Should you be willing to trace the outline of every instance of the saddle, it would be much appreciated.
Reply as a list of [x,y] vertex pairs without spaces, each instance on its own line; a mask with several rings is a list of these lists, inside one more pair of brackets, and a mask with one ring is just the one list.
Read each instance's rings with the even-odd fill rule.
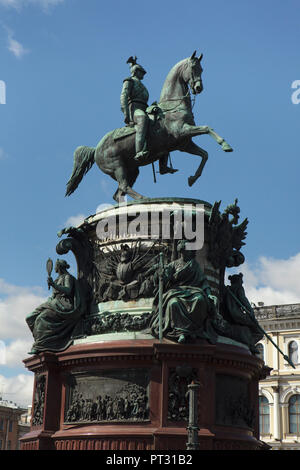
[[119,128],[113,131],[113,136],[112,136],[114,140],[115,141],[119,140],[128,136],[136,133],[135,127],[127,126],[123,126],[125,127]]
[[[116,141],[134,134],[136,133],[135,127],[133,126],[124,126],[113,131],[113,136],[114,141]],[[161,115],[162,111],[158,104],[155,102],[145,110],[149,118],[149,120],[155,123],[157,120],[161,119]]]

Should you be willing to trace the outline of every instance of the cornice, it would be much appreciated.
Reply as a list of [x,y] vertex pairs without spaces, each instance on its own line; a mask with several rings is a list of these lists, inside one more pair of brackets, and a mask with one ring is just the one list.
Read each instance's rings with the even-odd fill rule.
[[194,345],[179,345],[165,340],[161,343],[157,340],[149,341],[138,340],[134,341],[122,341],[107,343],[80,344],[72,346],[65,351],[57,353],[42,353],[24,361],[28,369],[36,373],[44,373],[51,369],[60,370],[75,367],[95,368],[110,365],[116,366],[118,362],[122,367],[126,365],[131,366],[135,364],[140,367],[166,362],[180,364],[198,364],[204,366],[213,365],[225,373],[241,371],[252,376],[262,376],[266,374],[264,363],[247,351],[236,346],[219,344],[214,345],[206,343]]

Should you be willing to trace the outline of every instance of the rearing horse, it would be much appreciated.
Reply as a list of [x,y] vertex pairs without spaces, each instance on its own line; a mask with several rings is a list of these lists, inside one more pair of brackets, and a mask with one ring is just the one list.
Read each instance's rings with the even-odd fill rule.
[[[117,202],[126,194],[135,199],[140,199],[144,197],[132,189],[139,173],[139,166],[147,165],[159,159],[167,159],[170,152],[177,150],[200,156],[201,162],[195,174],[188,178],[188,183],[191,187],[201,175],[205,164],[208,158],[208,153],[193,142],[192,137],[204,134],[208,134],[215,139],[225,152],[233,151],[230,145],[211,128],[207,126],[196,126],[192,110],[190,91],[194,94],[199,94],[203,89],[201,74],[203,70],[201,64],[202,54],[196,58],[196,50],[192,56],[181,61],[172,68],[167,76],[161,92],[159,103],[155,106],[150,107],[149,122],[149,128],[147,138],[147,148],[150,154],[145,161],[139,162],[135,161],[135,133],[133,128],[126,127],[112,131],[105,135],[95,148],[83,146],[77,148],[74,153],[74,163],[73,172],[67,185],[66,195],[70,195],[76,189],[83,177],[96,161],[100,169],[118,182],[118,188],[113,197]],[[155,110],[151,114],[151,108]]]

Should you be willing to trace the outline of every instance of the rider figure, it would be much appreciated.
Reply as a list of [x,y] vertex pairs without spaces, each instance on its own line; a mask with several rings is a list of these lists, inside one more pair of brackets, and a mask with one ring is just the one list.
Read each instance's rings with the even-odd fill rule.
[[140,65],[136,63],[137,57],[130,57],[127,62],[131,64],[130,69],[131,73],[131,77],[127,78],[123,81],[123,86],[121,96],[121,108],[124,115],[124,121],[127,126],[135,126],[136,132],[136,138],[135,142],[136,150],[135,160],[140,161],[146,159],[149,155],[146,139],[148,127],[149,119],[146,112],[149,95],[148,91],[141,81],[146,73],[145,69]]
[[[149,118],[147,112],[149,94],[147,89],[141,81],[146,73],[145,69],[141,65],[136,62],[137,58],[131,56],[127,61],[130,65],[131,77],[126,78],[123,82],[123,86],[120,99],[122,112],[124,113],[124,121],[127,126],[135,126],[136,133],[135,146],[136,154],[134,158],[139,163],[145,162],[150,153],[147,148],[147,135],[149,123]],[[175,173],[177,170],[167,165],[169,157],[169,153],[163,153],[159,159],[159,170],[160,174]]]

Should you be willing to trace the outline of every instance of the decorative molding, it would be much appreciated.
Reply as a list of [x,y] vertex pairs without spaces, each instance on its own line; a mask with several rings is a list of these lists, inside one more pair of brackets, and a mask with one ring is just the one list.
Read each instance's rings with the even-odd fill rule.
[[296,317],[296,320],[300,318],[300,303],[295,304],[277,305],[270,306],[256,307],[254,308],[256,319],[262,323],[266,320],[279,320],[281,319],[286,320],[288,316],[289,319]]
[[280,401],[284,404],[288,404],[288,402],[291,397],[292,396],[296,394],[300,394],[300,386],[292,386],[290,385],[289,387],[282,391],[280,398]]
[[42,426],[44,419],[45,394],[46,392],[46,374],[37,374],[35,380],[34,401],[33,408],[32,421],[31,423],[32,427]]
[[140,331],[146,329],[149,325],[151,317],[151,312],[146,312],[141,314],[137,314],[123,313],[118,312],[104,315],[105,314],[99,315],[100,314],[87,316],[84,320],[84,331],[87,336],[108,333],[116,332],[133,331]]
[[259,323],[264,330],[268,332],[274,332],[279,333],[282,331],[292,330],[296,330],[300,329],[300,320],[296,320],[292,322],[285,320],[280,321],[276,320],[276,324],[275,322],[266,322],[256,317],[259,322]]
[[274,404],[273,403],[274,398],[271,392],[268,390],[264,388],[259,388],[259,394],[267,398],[268,402],[270,406]]
[[108,438],[106,437],[102,439],[96,438],[65,439],[55,439],[55,446],[56,450],[106,450],[111,449],[128,450],[132,451],[137,450],[151,450],[153,447],[153,437],[146,439],[145,437],[143,440],[139,439],[125,438]]

